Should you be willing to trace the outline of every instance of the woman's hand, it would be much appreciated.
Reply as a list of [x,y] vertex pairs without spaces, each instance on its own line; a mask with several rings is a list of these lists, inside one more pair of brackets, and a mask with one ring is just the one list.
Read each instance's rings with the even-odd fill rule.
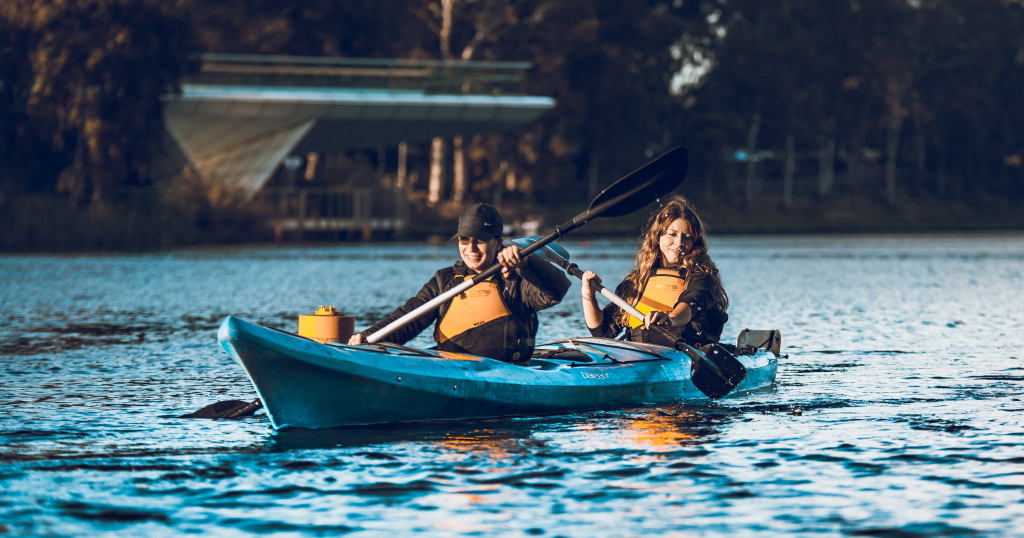
[[497,261],[503,266],[502,273],[503,276],[507,276],[510,272],[513,269],[520,264],[522,260],[519,255],[520,247],[514,244],[501,250],[497,256]]
[[348,341],[348,345],[360,345],[364,343],[364,339],[362,333],[355,333]]
[[674,327],[674,319],[666,313],[658,311],[651,311],[646,314],[644,321],[644,329],[650,329],[657,325],[669,327]]
[[652,311],[645,315],[644,324],[645,329],[649,329],[653,326],[665,326],[674,329],[684,326],[692,320],[692,311],[688,303],[678,303],[671,313],[666,313],[658,311]]
[[582,298],[585,300],[591,300],[595,299],[596,288],[590,284],[592,279],[598,284],[602,283],[602,279],[592,271],[587,270],[582,277]]

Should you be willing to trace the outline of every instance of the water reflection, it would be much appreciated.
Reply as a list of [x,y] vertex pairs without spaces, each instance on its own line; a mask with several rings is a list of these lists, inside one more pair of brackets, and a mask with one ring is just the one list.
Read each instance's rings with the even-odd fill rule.
[[706,414],[700,413],[699,409],[681,407],[670,410],[660,408],[648,411],[625,423],[621,429],[623,441],[629,444],[637,444],[656,449],[673,449],[681,446],[697,444],[704,437],[717,433],[709,424],[717,425],[720,421]]
[[532,429],[532,422],[528,420],[506,419],[491,419],[480,421],[436,421],[313,430],[293,428],[275,431],[266,446],[268,451],[277,452],[312,449],[361,447],[408,442],[432,442],[448,448],[479,452],[490,452],[502,450],[507,444],[530,440]]
[[[0,533],[70,535],[164,535],[190,533],[388,534],[631,535],[791,535],[802,534],[908,536],[1011,535],[1024,525],[1024,429],[1021,425],[1024,315],[1024,235],[715,238],[713,249],[731,298],[729,335],[743,328],[781,328],[788,358],[780,361],[778,387],[705,405],[674,404],[538,417],[274,432],[266,419],[200,421],[174,418],[216,401],[254,397],[244,373],[215,345],[215,327],[228,313],[293,331],[297,314],[331,301],[366,325],[412,295],[436,268],[457,258],[453,249],[420,245],[205,249],[134,256],[0,256],[0,410]],[[597,241],[585,248],[566,242],[575,259],[613,282],[628,270],[633,244]],[[565,303],[541,313],[542,342],[585,334],[576,287]],[[393,280],[375,278],[382,261],[395,270]]]
[[702,407],[680,403],[628,409],[612,412],[604,411],[532,418],[503,418],[463,421],[436,421],[313,430],[293,428],[275,431],[266,444],[266,451],[281,452],[296,450],[361,447],[409,442],[434,443],[444,449],[487,454],[494,459],[522,453],[529,448],[545,448],[545,444],[534,439],[537,432],[556,431],[570,428],[579,432],[608,431],[619,432],[621,443],[657,448],[670,448],[698,444],[706,437],[714,435],[740,415],[728,408]]

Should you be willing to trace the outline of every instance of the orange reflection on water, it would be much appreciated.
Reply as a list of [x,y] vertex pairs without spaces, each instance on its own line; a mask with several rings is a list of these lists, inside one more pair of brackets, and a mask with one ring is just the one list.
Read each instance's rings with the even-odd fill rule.
[[690,413],[682,413],[666,416],[659,411],[655,410],[633,420],[624,423],[619,437],[637,444],[645,445],[657,448],[676,448],[700,437],[696,432],[686,427],[696,416]]
[[446,434],[445,439],[435,443],[440,447],[450,449],[442,453],[441,461],[463,461],[468,453],[476,457],[483,456],[493,460],[504,460],[510,458],[514,455],[511,451],[522,452],[522,448],[516,439],[510,438],[507,433],[488,429],[482,429],[467,433],[453,434]]

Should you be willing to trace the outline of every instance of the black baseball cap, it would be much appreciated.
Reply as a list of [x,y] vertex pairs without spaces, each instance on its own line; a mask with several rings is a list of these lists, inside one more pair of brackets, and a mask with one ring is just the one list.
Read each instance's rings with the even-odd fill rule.
[[452,240],[462,237],[469,237],[484,241],[489,241],[495,237],[500,237],[503,229],[503,221],[497,210],[488,204],[480,203],[467,207],[460,217],[458,230]]

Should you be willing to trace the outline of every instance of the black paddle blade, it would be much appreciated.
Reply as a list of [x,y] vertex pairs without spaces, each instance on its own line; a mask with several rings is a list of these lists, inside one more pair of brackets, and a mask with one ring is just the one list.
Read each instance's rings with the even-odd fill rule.
[[685,179],[688,169],[688,153],[685,147],[677,147],[667,152],[639,169],[624,177],[600,193],[593,201],[588,212],[607,202],[627,194],[627,197],[602,211],[601,216],[606,217],[622,216],[634,212],[675,189]]
[[686,344],[676,346],[689,356],[693,363],[691,379],[696,388],[709,397],[717,400],[727,395],[739,385],[746,377],[746,369],[740,361],[718,344],[712,344],[705,346],[703,354]]
[[716,343],[706,345],[702,348],[706,357],[718,367],[733,386],[739,385],[746,377],[747,371],[744,365],[731,353],[722,346]]
[[178,418],[207,418],[211,419],[220,418],[240,418],[253,415],[258,409],[262,408],[262,402],[258,399],[251,402],[236,400],[221,401],[207,406],[193,413],[179,416]]

